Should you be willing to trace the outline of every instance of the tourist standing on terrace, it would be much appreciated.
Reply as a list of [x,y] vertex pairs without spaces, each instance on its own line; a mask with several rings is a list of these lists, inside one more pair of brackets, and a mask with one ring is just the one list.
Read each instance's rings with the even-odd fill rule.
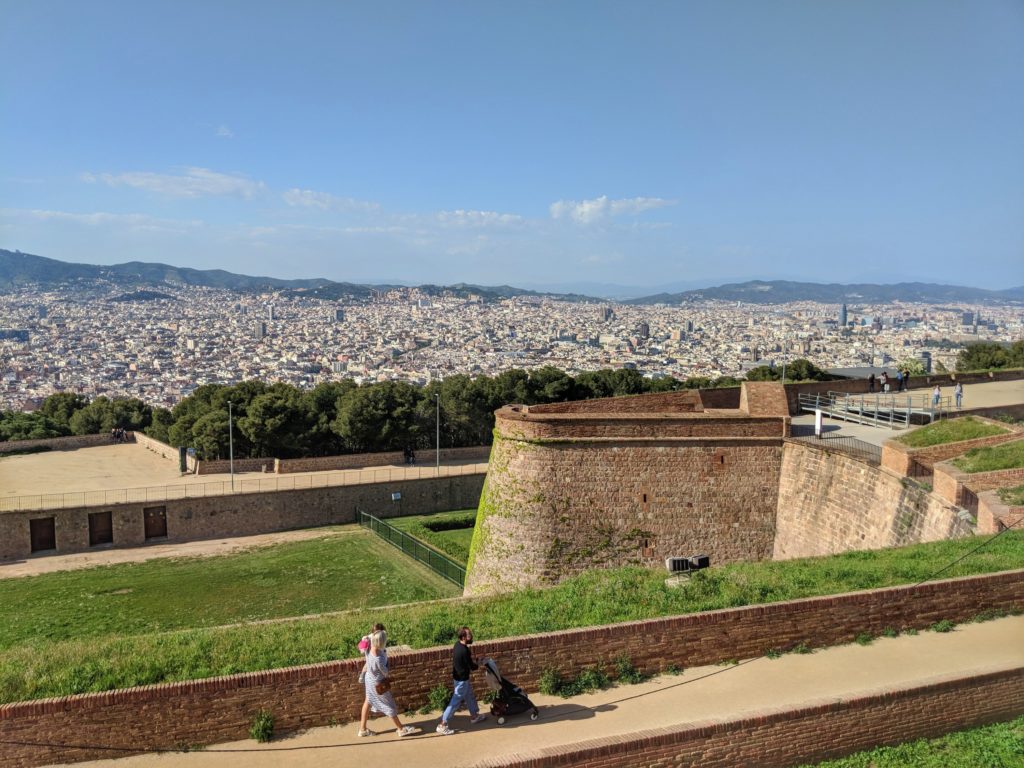
[[963,392],[963,388],[962,383],[958,381],[954,388],[954,393],[956,404],[956,408],[960,411],[962,404]]
[[487,719],[487,714],[480,713],[470,680],[470,673],[479,667],[473,660],[469,647],[473,642],[473,637],[471,629],[465,626],[459,630],[458,640],[453,648],[453,670],[454,692],[450,701],[442,716],[442,721],[437,727],[436,732],[442,735],[452,735],[454,731],[448,724],[451,717],[464,701],[471,716],[470,721],[473,725]]

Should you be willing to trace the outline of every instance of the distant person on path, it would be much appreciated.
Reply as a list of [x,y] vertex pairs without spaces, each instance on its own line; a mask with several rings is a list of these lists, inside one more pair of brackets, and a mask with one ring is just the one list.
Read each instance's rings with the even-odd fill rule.
[[963,392],[963,388],[962,383],[958,381],[954,388],[954,393],[956,404],[956,408],[960,411],[962,404]]
[[875,385],[876,381],[874,373],[872,372],[868,378],[868,393],[874,393],[875,389]]
[[932,401],[933,407],[937,407],[941,399],[941,390],[938,384],[933,389],[932,397]]
[[896,392],[902,392],[904,387],[904,376],[903,371],[898,369],[896,374],[897,388]]
[[910,373],[909,369],[905,369],[903,373],[903,385],[904,391],[909,391],[909,385]]
[[453,671],[454,693],[447,707],[443,712],[441,722],[436,729],[437,734],[450,735],[455,732],[448,724],[451,717],[458,709],[464,701],[470,713],[470,723],[475,724],[486,720],[487,715],[480,712],[470,680],[471,671],[478,669],[478,665],[473,660],[469,646],[473,644],[473,634],[469,627],[463,626],[458,633],[458,639],[453,648]]
[[[422,729],[409,725],[403,726],[398,716],[398,710],[393,695],[390,690],[389,671],[386,653],[387,636],[385,630],[377,630],[370,635],[370,651],[367,656],[364,683],[366,695],[372,710],[390,718],[395,725],[398,736],[403,737],[419,733]],[[367,728],[367,710],[364,706],[364,713],[360,725],[359,736],[372,736],[377,734]]]
[[889,387],[888,376],[887,372],[883,370],[880,376],[880,380],[881,386],[883,392],[888,393],[889,391]]

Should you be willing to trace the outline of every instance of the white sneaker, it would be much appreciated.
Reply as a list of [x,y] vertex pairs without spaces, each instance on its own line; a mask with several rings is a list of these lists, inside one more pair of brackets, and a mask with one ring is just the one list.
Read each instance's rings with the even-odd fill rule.
[[470,718],[470,724],[476,724],[481,722],[487,719],[488,715],[482,712]]
[[445,723],[440,723],[435,730],[437,734],[444,735],[452,735],[456,732]]
[[376,734],[375,732],[369,729],[362,729],[357,733],[361,737],[366,737],[375,736]]
[[421,729],[417,727],[409,725],[405,725],[398,731],[398,735],[401,737],[409,736],[421,732]]

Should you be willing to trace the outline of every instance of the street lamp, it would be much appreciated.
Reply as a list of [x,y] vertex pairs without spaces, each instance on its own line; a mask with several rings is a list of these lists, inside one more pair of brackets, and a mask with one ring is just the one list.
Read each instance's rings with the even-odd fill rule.
[[439,455],[439,437],[440,415],[440,396],[439,392],[435,392],[436,412],[436,448],[435,452],[437,473],[439,474],[439,466],[440,462]]
[[233,425],[232,402],[228,400],[229,416],[229,466],[231,478],[231,485],[232,493],[234,490],[233,450]]

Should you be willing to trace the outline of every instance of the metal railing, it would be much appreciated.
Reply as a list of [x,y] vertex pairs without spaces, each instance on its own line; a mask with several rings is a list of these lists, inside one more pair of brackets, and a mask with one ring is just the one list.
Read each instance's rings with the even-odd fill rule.
[[118,504],[160,502],[168,500],[267,492],[289,491],[350,485],[393,482],[486,473],[487,463],[429,467],[389,468],[326,471],[317,473],[250,478],[236,476],[233,487],[231,481],[219,481],[133,488],[0,497],[0,512],[42,510],[114,505]]
[[448,580],[463,588],[465,582],[466,571],[464,567],[395,527],[367,513],[358,511],[359,524],[371,530],[386,541]]
[[875,466],[879,466],[881,462],[882,447],[849,436],[801,436],[789,438],[795,441],[828,451],[837,451],[865,461]]
[[946,416],[953,408],[953,397],[943,396],[936,402],[930,393],[849,393],[829,391],[825,393],[801,393],[798,397],[800,409],[804,411],[820,410],[829,417],[845,421],[875,426],[886,426],[893,429],[910,427],[914,417],[926,418],[930,422]]

